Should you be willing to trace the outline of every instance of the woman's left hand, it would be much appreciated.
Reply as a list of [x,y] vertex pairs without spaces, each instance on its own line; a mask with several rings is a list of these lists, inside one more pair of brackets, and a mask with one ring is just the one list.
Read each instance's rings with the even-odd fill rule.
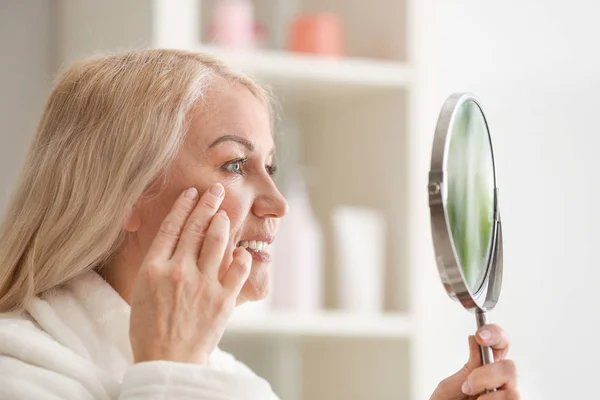
[[[508,335],[503,329],[496,325],[486,325],[478,330],[477,335],[469,337],[470,355],[469,361],[460,371],[442,381],[429,400],[519,400],[520,396],[517,388],[517,373],[514,361],[506,359],[510,343]],[[492,347],[494,355],[494,363],[482,366],[479,345]],[[486,389],[497,388],[495,392],[485,393]]]

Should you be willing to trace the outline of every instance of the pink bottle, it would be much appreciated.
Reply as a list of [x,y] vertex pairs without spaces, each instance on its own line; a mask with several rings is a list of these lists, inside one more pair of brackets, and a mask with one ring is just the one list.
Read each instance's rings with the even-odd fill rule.
[[289,213],[281,222],[279,231],[274,246],[272,308],[279,311],[290,312],[296,314],[310,314],[319,312],[323,304],[323,286],[322,278],[323,270],[323,252],[322,243],[323,237],[321,229],[311,206],[306,183],[297,175],[291,177],[284,193],[289,204]]
[[235,49],[249,49],[255,47],[255,39],[257,35],[257,28],[254,21],[254,8],[251,0],[220,0],[215,6],[213,13],[213,21],[210,29],[211,37],[214,43],[220,46]]

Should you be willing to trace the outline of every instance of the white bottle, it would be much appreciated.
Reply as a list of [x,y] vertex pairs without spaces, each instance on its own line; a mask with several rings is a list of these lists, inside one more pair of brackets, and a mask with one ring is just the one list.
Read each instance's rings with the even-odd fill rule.
[[384,216],[376,210],[369,208],[353,206],[339,206],[332,211],[332,220],[335,252],[338,265],[336,278],[338,290],[337,304],[344,310],[355,313],[373,314],[382,312],[384,300],[385,261],[386,241],[386,225]]

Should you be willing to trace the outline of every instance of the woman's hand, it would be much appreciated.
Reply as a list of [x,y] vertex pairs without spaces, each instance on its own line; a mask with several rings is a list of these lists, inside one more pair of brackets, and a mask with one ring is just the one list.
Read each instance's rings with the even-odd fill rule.
[[233,261],[219,274],[224,259],[231,259],[229,244],[229,219],[224,211],[217,212],[224,196],[224,188],[218,184],[203,194],[199,202],[197,189],[189,189],[177,199],[172,209],[163,222],[138,273],[132,294],[130,337],[135,362],[162,360],[202,364],[219,343],[227,321],[233,310],[239,293],[249,275],[252,260],[250,255],[244,248],[236,248],[233,254]]
[[[518,400],[520,396],[517,390],[517,371],[513,361],[506,359],[510,343],[508,335],[498,325],[486,325],[478,330],[476,336],[469,337],[470,353],[469,361],[460,371],[441,382],[429,400]],[[495,362],[481,367],[481,357],[479,345],[492,346]],[[486,389],[498,388],[496,392],[485,393]]]

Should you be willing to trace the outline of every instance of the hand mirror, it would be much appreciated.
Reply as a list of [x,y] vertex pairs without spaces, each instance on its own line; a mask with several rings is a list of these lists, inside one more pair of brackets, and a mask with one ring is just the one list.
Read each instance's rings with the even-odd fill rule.
[[[502,233],[499,210],[493,149],[488,125],[479,100],[471,94],[452,94],[444,103],[437,122],[433,146],[428,189],[433,242],[440,277],[449,296],[458,301],[468,310],[475,313],[478,327],[487,324],[486,312],[494,308],[499,298],[502,281]],[[481,347],[482,364],[494,363],[491,347]]]

